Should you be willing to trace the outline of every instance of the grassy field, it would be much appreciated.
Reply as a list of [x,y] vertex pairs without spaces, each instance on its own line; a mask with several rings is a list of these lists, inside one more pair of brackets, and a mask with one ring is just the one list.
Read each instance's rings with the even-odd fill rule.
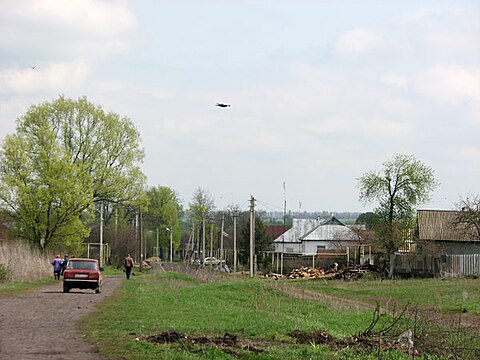
[[[291,296],[278,288],[274,281],[264,279],[228,278],[218,281],[203,281],[189,275],[171,272],[141,276],[125,282],[116,294],[101,304],[97,312],[84,319],[81,327],[94,340],[100,342],[103,352],[114,358],[123,357],[129,359],[338,359],[410,359],[409,353],[400,351],[398,343],[389,343],[386,335],[381,336],[381,329],[392,323],[391,317],[382,314],[370,337],[353,337],[365,330],[372,321],[373,311],[359,311],[335,309],[317,300],[302,299]],[[396,325],[396,336],[411,325],[408,319],[402,319]],[[416,359],[438,359],[443,358],[423,352],[416,355]],[[327,286],[317,283],[308,287]],[[332,284],[328,291],[337,291]]]
[[372,280],[352,281],[348,282],[323,280],[319,279],[311,281],[300,281],[295,283],[296,287],[319,291],[332,295],[371,303],[378,301],[383,307],[389,302],[396,302],[409,303],[425,307],[433,307],[445,311],[458,311],[480,315],[480,279],[468,278],[440,278],[438,279],[413,279],[384,281]]

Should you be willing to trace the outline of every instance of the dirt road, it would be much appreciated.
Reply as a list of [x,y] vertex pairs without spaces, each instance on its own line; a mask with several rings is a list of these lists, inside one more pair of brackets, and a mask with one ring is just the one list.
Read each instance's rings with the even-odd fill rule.
[[75,360],[99,360],[103,359],[94,345],[86,341],[83,334],[77,330],[77,322],[80,317],[94,310],[95,306],[111,294],[124,278],[123,276],[104,277],[102,293],[97,295],[91,290],[83,290],[73,289],[68,293],[63,294],[61,281],[55,284],[42,287],[22,295],[0,297],[0,359],[5,360],[58,360],[62,359]]

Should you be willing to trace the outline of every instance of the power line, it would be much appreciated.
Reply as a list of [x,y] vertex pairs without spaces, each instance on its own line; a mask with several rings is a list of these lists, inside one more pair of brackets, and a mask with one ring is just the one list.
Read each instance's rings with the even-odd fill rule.
[[258,203],[263,205],[267,207],[272,210],[282,210],[283,212],[283,207],[274,205],[272,204],[270,204],[266,202],[256,199],[256,200]]

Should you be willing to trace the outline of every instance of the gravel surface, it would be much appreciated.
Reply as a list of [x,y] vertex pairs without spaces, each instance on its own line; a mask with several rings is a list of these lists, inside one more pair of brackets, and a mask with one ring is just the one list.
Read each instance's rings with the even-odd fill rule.
[[101,294],[95,294],[93,290],[85,290],[73,289],[68,293],[63,293],[62,282],[38,288],[30,292],[19,295],[0,297],[0,359],[31,360],[58,360],[62,359],[75,360],[102,360],[95,345],[85,340],[85,336],[77,328],[77,323],[80,317],[94,310],[97,305],[114,291],[124,278],[123,276],[106,276],[104,280]]

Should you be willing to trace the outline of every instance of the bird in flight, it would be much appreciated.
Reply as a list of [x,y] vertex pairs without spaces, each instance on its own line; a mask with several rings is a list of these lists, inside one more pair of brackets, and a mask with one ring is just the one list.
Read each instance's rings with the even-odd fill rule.
[[32,66],[29,68],[34,69],[36,68],[36,66]]
[[222,107],[223,108],[232,106],[229,104],[218,103],[214,106]]

